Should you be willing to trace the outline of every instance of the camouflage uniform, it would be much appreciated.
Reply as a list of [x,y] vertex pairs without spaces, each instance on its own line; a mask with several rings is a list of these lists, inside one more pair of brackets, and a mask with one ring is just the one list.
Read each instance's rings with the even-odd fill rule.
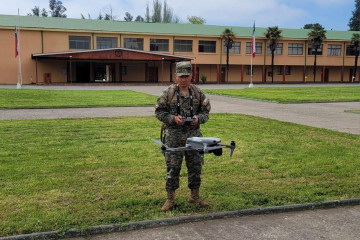
[[[177,113],[177,91],[175,91],[172,99],[168,101],[168,92],[171,87],[176,88],[175,84],[164,91],[157,101],[155,108],[156,117],[166,125],[165,132],[165,144],[170,147],[180,147],[185,146],[186,139],[190,137],[202,137],[199,124],[204,124],[209,118],[209,113],[211,108],[209,100],[203,92],[199,88],[197,91],[200,95],[200,99],[196,99],[196,94],[193,89],[198,87],[190,84],[189,91],[192,91],[193,101],[193,114],[198,116],[199,125],[193,126],[187,123],[181,126],[173,122],[173,118]],[[166,185],[166,191],[179,189],[179,176],[184,155],[188,172],[188,187],[191,189],[198,189],[201,184],[202,156],[196,151],[186,151],[184,152],[169,152],[165,153],[165,159],[167,168]],[[190,116],[190,93],[185,98],[179,90],[180,98],[180,116]]]

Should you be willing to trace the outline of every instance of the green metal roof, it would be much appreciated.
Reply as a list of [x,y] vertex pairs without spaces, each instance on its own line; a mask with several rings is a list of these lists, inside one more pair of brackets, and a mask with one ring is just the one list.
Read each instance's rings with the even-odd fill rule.
[[[0,15],[0,27],[14,27],[19,23],[20,28],[39,29],[48,29],[64,31],[70,30],[75,31],[102,32],[130,33],[149,34],[182,35],[213,36],[218,36],[223,32],[225,28],[230,28],[235,33],[237,37],[252,37],[252,27],[226,26],[209,25],[187,24],[163,23],[154,23],[134,22],[118,21],[96,20],[46,17],[26,16],[6,15]],[[280,28],[282,31],[282,37],[290,39],[307,39],[308,29],[284,29]],[[326,36],[328,40],[350,40],[353,33],[358,33],[360,32],[346,31],[339,31],[327,30]],[[256,27],[256,37],[264,37],[264,33],[267,28],[260,27]]]

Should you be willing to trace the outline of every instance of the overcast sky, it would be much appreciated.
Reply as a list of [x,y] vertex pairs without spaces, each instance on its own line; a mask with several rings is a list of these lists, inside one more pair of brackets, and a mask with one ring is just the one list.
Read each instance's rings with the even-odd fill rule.
[[[348,30],[348,23],[355,6],[355,0],[222,0],[218,1],[212,0],[167,0],[168,5],[173,9],[174,14],[178,16],[185,23],[187,16],[200,16],[206,19],[206,24],[212,25],[235,26],[252,26],[255,19],[257,27],[279,26],[279,28],[301,28],[308,23],[319,23],[324,26],[326,30]],[[86,17],[90,14],[91,18],[96,19],[100,12],[104,14],[112,8],[113,14],[117,20],[123,20],[126,12],[130,12],[135,18],[138,14],[144,17],[146,4],[149,3],[151,14],[151,9],[153,0],[63,0],[62,3],[68,9],[65,13],[70,18],[81,18],[81,13]],[[4,14],[17,15],[18,7],[20,11],[20,15],[27,15],[34,6],[49,9],[49,0],[0,0],[0,14]]]

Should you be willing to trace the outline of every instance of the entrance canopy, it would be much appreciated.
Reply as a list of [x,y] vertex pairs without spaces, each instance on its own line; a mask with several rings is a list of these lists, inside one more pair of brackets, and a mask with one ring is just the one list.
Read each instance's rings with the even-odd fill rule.
[[84,50],[80,51],[74,51],[62,52],[50,53],[32,54],[32,59],[55,59],[70,60],[68,59],[77,60],[126,60],[149,61],[173,61],[171,62],[180,61],[190,61],[196,59],[190,57],[174,55],[136,50],[124,48],[112,48],[110,49]]

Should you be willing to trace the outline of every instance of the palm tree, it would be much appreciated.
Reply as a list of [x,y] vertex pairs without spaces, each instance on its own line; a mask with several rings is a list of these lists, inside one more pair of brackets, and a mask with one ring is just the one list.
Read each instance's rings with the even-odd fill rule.
[[316,69],[316,62],[318,51],[318,50],[321,46],[322,43],[325,38],[326,40],[326,31],[320,24],[318,25],[313,25],[310,32],[308,33],[308,37],[312,45],[312,48],[314,52],[315,50],[314,67],[314,72],[313,70],[314,77],[314,81],[315,83]]
[[267,40],[269,40],[269,47],[271,51],[272,57],[271,66],[272,84],[273,82],[274,76],[273,71],[274,73],[274,53],[278,45],[278,42],[281,37],[282,30],[278,29],[278,26],[273,26],[275,27],[268,27],[267,31],[264,34]]
[[351,44],[354,50],[355,54],[355,63],[353,73],[353,78],[352,76],[353,82],[356,78],[357,64],[359,54],[360,44],[360,34],[358,33],[354,33],[352,36],[351,40]]
[[231,49],[234,42],[235,36],[234,32],[230,29],[226,28],[221,35],[221,38],[225,40],[224,43],[226,47],[226,52],[227,56],[226,61],[227,79],[227,83],[228,83],[228,79],[229,65],[229,49]]

